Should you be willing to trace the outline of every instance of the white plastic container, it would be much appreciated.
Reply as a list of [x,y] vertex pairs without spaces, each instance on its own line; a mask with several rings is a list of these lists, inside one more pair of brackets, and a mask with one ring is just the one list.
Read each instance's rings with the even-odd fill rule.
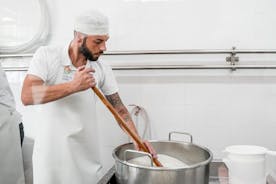
[[234,145],[226,148],[224,151],[226,153],[226,157],[223,160],[227,166],[229,171],[229,184],[266,184],[266,177],[269,171],[266,171],[266,155],[271,155],[276,156],[276,151],[271,151],[263,147],[251,145]]

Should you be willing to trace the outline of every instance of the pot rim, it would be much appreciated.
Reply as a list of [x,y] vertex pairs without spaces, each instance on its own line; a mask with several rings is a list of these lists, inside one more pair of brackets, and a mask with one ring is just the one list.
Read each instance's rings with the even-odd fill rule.
[[207,148],[203,146],[188,142],[178,141],[170,141],[166,140],[162,141],[155,140],[151,140],[148,142],[163,142],[180,143],[184,143],[188,145],[193,145],[198,147],[208,152],[210,156],[209,157],[207,160],[191,165],[183,167],[172,168],[158,167],[154,167],[144,166],[133,164],[123,160],[119,159],[115,153],[119,148],[124,146],[127,145],[134,144],[132,143],[126,143],[119,146],[114,149],[112,153],[113,158],[117,161],[124,165],[133,167],[143,169],[151,170],[166,171],[172,171],[181,170],[192,169],[198,167],[207,165],[212,161],[213,157],[213,155],[211,151]]

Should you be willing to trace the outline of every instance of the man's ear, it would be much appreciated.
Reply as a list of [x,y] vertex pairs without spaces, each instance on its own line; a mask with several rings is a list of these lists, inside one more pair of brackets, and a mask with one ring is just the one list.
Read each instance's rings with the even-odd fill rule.
[[84,42],[83,41],[83,37],[79,36],[77,38],[77,42],[80,43]]
[[82,43],[84,38],[84,36],[80,33],[75,31],[74,34],[75,38],[78,43]]

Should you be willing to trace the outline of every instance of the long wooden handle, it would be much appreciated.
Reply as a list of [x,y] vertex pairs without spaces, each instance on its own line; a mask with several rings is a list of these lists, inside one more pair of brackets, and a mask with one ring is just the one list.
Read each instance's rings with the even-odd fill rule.
[[[113,107],[109,102],[99,90],[98,88],[94,87],[92,87],[92,89],[100,99],[110,111],[113,115],[117,121],[120,125],[122,127],[126,130],[135,142],[141,147],[144,152],[148,152],[149,154],[149,150],[147,148],[138,136],[129,128],[125,122]],[[156,166],[161,167],[162,167],[162,164],[156,159],[158,158],[153,158],[153,162],[154,162]]]

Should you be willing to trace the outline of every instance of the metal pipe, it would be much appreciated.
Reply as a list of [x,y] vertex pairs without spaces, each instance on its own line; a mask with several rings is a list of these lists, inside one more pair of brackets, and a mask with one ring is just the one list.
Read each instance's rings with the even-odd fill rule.
[[27,71],[28,69],[28,67],[3,67],[2,65],[2,69],[5,71]]
[[[240,54],[276,54],[276,50],[237,50],[233,49],[219,50],[206,50],[194,49],[192,50],[147,50],[127,51],[108,51],[103,54],[106,55],[155,55],[174,54],[229,54],[233,53]],[[32,57],[33,55],[33,53],[26,53],[24,54],[0,54],[0,58],[15,57]]]
[[136,65],[138,66],[113,66],[112,69],[115,70],[145,70],[172,69],[229,69],[233,70],[240,69],[276,69],[276,65],[148,65],[140,66]]
[[[115,70],[154,70],[173,69],[230,69],[234,70],[239,69],[276,69],[276,65],[231,65],[141,65],[125,66],[121,65],[123,66],[112,66],[112,69]],[[1,67],[6,71],[27,71],[28,69],[28,67]]]
[[221,50],[206,50],[194,49],[192,50],[152,50],[128,51],[113,51],[105,52],[104,55],[152,55],[175,54],[229,54],[234,53],[239,54],[237,53],[244,54],[276,54],[276,50],[237,50],[233,49]]
[[[146,69],[144,70],[163,69],[229,69],[233,70],[240,69],[276,69],[276,65],[237,65],[236,62],[240,59],[235,55],[238,54],[276,54],[276,50],[237,50],[234,46],[232,49],[224,50],[195,50],[197,49],[191,50],[163,50],[131,51],[110,51],[105,53],[105,55],[150,55],[157,54],[155,55],[166,54],[231,54],[231,56],[226,58],[227,61],[234,61],[227,65],[130,65],[132,66],[125,65],[121,65],[113,66],[113,70],[139,70]],[[23,54],[12,54],[0,55],[0,58],[19,57],[31,57],[34,55],[31,53],[27,53]],[[26,71],[29,67],[6,67],[2,68],[6,71]]]
[[105,55],[161,55],[178,54],[227,54],[232,53],[231,51],[221,50],[142,50],[138,51],[115,51],[105,52]]
[[4,54],[0,55],[0,58],[4,58],[19,57],[31,57],[34,55],[31,53],[26,53],[24,54]]

